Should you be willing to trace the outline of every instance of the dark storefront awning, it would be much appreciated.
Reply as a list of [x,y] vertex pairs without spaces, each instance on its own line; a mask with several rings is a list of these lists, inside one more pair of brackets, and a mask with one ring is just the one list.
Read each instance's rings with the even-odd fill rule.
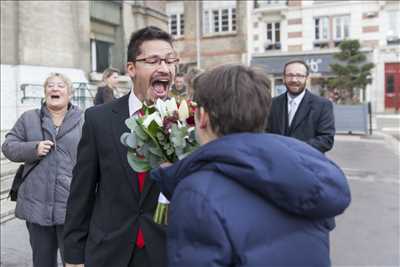
[[[326,53],[313,53],[301,54],[283,55],[253,56],[251,62],[251,66],[256,66],[260,67],[265,70],[269,74],[280,75],[282,74],[285,63],[291,60],[295,59],[299,59],[305,61],[308,65],[310,69],[310,73],[325,75],[333,74],[331,70],[330,65],[336,63],[341,63],[333,56],[335,52]],[[372,56],[371,50],[364,50],[363,52],[365,53],[367,58],[367,62],[370,61],[370,57]]]
[[325,54],[310,54],[294,55],[272,56],[257,56],[253,57],[251,61],[251,65],[263,68],[268,74],[278,75],[282,74],[285,63],[291,60],[295,59],[299,59],[305,61],[308,65],[310,69],[310,73],[331,74],[330,64],[337,63],[337,60],[333,58],[333,53],[327,53]]

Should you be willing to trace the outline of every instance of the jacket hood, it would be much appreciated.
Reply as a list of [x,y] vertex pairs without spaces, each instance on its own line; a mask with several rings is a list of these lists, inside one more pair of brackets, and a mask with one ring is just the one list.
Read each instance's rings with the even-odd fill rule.
[[[81,123],[83,119],[83,113],[81,109],[77,106],[72,104],[69,104],[67,113],[65,115],[62,125],[58,134],[57,133],[58,138],[62,137],[76,127],[77,124]],[[47,132],[51,133],[53,128],[52,124],[53,125],[50,112],[44,103],[39,111],[40,113],[42,124],[42,128],[47,130]]]
[[204,170],[219,173],[227,179],[231,179],[260,195],[267,201],[271,202],[289,212],[300,215],[318,218],[332,217],[343,212],[350,202],[350,190],[345,176],[338,166],[312,147],[295,139],[271,134],[240,133],[224,136],[201,147],[186,158],[166,168],[155,169],[151,174],[153,179],[159,183],[162,192],[171,200],[175,189],[179,182],[196,172]]

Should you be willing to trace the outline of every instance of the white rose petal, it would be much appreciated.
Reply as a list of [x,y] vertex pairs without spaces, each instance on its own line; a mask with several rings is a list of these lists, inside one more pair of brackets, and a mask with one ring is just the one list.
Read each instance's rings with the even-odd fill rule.
[[178,110],[177,104],[175,98],[170,98],[172,99],[167,100],[166,103],[168,114],[168,115],[172,116],[174,113],[174,112]]
[[166,104],[163,100],[159,99],[158,98],[156,104],[156,108],[159,112],[162,120],[166,116],[167,116],[168,112],[167,114],[167,108]]
[[155,113],[152,114],[156,114],[154,119],[155,121],[158,125],[158,126],[162,127],[163,125],[163,121],[160,115],[160,114],[155,112]]
[[189,111],[187,103],[185,100],[182,100],[179,107],[178,112],[179,116],[179,120],[182,122],[185,122],[188,117],[189,119]]
[[161,127],[163,124],[160,114],[158,112],[154,112],[146,117],[143,122],[143,125],[146,129],[150,125],[152,121],[154,121]]

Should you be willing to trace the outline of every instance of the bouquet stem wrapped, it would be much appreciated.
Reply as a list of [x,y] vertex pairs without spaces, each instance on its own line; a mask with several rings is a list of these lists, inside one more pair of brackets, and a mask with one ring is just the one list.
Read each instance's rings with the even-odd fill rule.
[[167,198],[161,193],[160,194],[158,200],[158,202],[155,213],[153,218],[155,222],[159,224],[163,224],[167,225],[168,223],[168,212],[169,202]]

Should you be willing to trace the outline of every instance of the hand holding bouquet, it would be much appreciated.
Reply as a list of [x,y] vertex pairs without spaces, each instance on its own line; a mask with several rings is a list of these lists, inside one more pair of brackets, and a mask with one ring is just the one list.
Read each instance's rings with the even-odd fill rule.
[[[174,162],[185,157],[199,146],[195,139],[194,114],[196,104],[188,100],[182,100],[178,106],[174,97],[165,101],[158,99],[156,103],[150,106],[144,105],[143,108],[144,115],[140,117],[131,117],[126,120],[126,124],[132,133],[124,133],[121,137],[121,142],[128,147],[128,162],[135,172],[144,172],[158,167],[164,162]],[[160,193],[159,201],[154,218],[157,223],[166,224],[166,218],[169,201]]]

